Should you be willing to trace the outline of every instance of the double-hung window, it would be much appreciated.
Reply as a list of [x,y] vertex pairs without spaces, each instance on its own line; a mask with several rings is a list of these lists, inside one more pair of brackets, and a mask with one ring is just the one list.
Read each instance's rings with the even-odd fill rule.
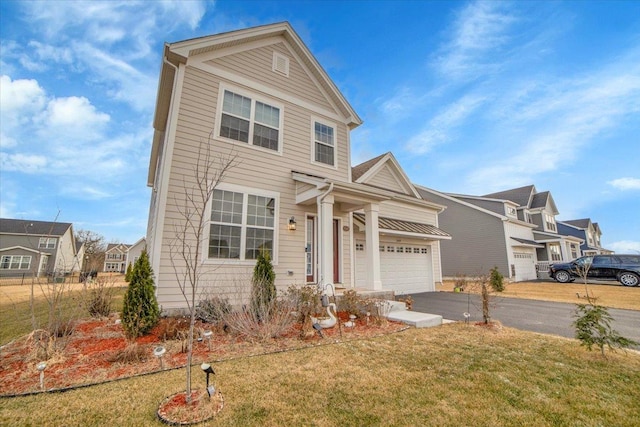
[[25,270],[29,270],[32,257],[30,256],[6,255],[1,257],[0,264],[0,269]]
[[212,203],[208,252],[209,259],[225,259],[248,260],[256,259],[260,251],[267,251],[273,259],[273,253],[275,233],[275,222],[276,198],[259,194],[216,189],[213,196]]
[[223,88],[223,101],[222,99],[219,136],[225,138],[245,143],[251,143],[252,145],[275,151],[280,151],[281,145],[281,108]]
[[331,166],[336,166],[335,127],[316,120],[313,120],[313,158],[314,162],[325,164]]
[[48,238],[44,237],[39,239],[39,248],[42,249],[55,249],[57,240],[56,238]]

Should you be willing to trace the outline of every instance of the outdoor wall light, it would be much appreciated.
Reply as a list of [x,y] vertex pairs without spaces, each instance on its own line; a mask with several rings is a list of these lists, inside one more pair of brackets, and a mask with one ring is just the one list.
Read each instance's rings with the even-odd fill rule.
[[36,365],[36,368],[39,372],[40,389],[44,391],[44,369],[45,371],[47,365],[46,362],[41,362]]
[[166,351],[165,347],[161,346],[158,346],[154,348],[153,352],[154,356],[158,358],[160,363],[161,369],[164,369],[162,356],[166,353]]
[[207,342],[208,350],[211,351],[211,341],[213,333],[211,330],[208,330],[203,332],[203,336],[204,338]]
[[296,224],[295,217],[293,216],[289,218],[288,229],[291,231],[295,231],[296,229]]
[[201,364],[201,368],[206,374],[206,386],[207,392],[210,398],[215,392],[215,388],[212,383],[210,386],[210,382],[209,378],[210,374],[215,374],[215,372],[211,365],[207,363],[203,363]]

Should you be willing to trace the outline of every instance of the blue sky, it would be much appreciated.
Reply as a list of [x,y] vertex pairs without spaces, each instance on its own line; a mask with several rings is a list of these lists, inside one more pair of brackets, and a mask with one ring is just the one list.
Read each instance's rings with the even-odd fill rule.
[[194,1],[22,2],[0,1],[0,109],[0,217],[72,222],[74,227],[99,232],[110,242],[133,243],[145,234],[150,192],[146,180],[152,133],[152,121],[163,43],[274,22],[289,21],[365,122],[352,133],[352,164],[391,150],[412,181],[441,191],[479,195],[532,184],[540,191],[550,191],[560,212],[558,220],[592,218],[603,230],[603,246],[621,252],[640,252],[640,1],[564,2],[349,1],[342,2]]

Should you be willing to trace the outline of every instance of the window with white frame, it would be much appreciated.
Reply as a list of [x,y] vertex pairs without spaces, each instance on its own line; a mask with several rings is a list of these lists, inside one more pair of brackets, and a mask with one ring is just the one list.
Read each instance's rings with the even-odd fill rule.
[[279,151],[281,146],[282,123],[281,118],[281,108],[258,100],[253,97],[233,91],[223,89],[221,108],[220,126],[218,136],[245,143],[275,151]]
[[43,237],[39,239],[39,246],[37,246],[41,249],[55,249],[57,241],[57,239],[55,238],[51,238]]
[[550,251],[552,261],[558,261],[562,260],[560,245],[556,244],[550,244],[549,247],[549,253]]
[[315,162],[321,163],[332,166],[336,166],[335,126],[329,125],[316,120],[313,120],[313,158]]
[[507,214],[515,217],[517,214],[515,207],[509,206],[507,208]]
[[1,257],[0,264],[0,269],[23,270],[29,270],[32,257],[30,256],[10,255],[6,255]]
[[213,194],[210,222],[208,253],[209,259],[226,259],[247,260],[256,259],[261,250],[268,252],[273,257],[273,253],[275,233],[275,209],[276,199],[273,197],[256,194],[216,189]]
[[571,244],[571,258],[572,260],[577,258],[578,256],[578,249],[576,244]]
[[549,214],[550,213],[545,213],[545,217],[546,227],[547,230],[556,231],[556,225],[554,216]]

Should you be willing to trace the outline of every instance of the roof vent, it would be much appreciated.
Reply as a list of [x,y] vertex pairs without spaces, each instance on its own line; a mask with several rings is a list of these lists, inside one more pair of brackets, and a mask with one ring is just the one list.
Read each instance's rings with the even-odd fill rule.
[[289,58],[277,52],[273,52],[273,61],[272,70],[277,73],[281,74],[288,77],[289,75]]

